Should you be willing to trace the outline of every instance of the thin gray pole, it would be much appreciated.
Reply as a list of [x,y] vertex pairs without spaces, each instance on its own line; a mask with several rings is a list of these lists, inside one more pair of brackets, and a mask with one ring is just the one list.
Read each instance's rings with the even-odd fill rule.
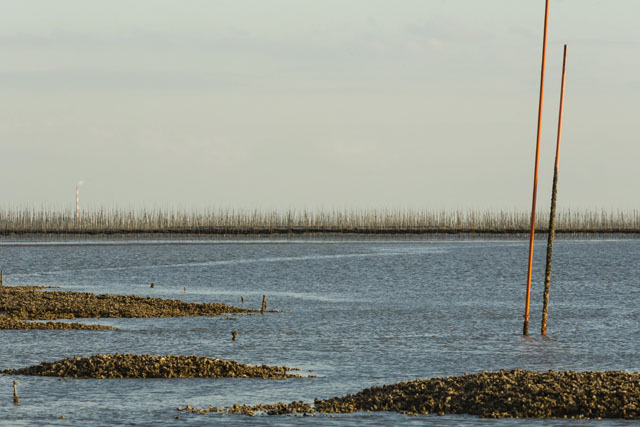
[[544,287],[543,300],[543,306],[541,328],[541,335],[545,337],[546,333],[548,312],[550,285],[550,280],[552,261],[553,243],[555,236],[555,224],[556,204],[560,146],[562,126],[566,67],[567,47],[565,43],[563,55],[563,64],[561,90],[558,125],[556,152],[552,190],[549,225],[546,263]]

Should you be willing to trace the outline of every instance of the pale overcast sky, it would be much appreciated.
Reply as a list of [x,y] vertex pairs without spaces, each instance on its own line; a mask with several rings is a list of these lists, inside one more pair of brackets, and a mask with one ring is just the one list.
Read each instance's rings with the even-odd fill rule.
[[[266,209],[325,208],[529,209],[531,200],[544,9],[544,0],[227,0],[0,1],[0,207],[40,206],[62,208],[74,206],[75,185],[80,179],[83,207],[233,207]],[[560,169],[559,208],[640,209],[637,190],[640,153],[640,0],[551,0],[539,199],[540,207],[548,206],[555,146],[562,48],[567,42],[569,51],[564,127]]]

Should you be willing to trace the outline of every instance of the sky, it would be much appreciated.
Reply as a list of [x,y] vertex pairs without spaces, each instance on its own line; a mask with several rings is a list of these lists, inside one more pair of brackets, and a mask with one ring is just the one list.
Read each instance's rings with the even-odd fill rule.
[[[30,207],[72,209],[78,181],[83,208],[262,209],[421,209],[528,210],[531,206],[545,0],[266,0],[95,0],[0,0],[0,208]],[[538,197],[539,208],[549,205],[555,151],[563,44],[568,44],[567,79],[559,180],[558,209],[640,209],[636,186],[640,177],[640,29],[638,0],[551,0]]]

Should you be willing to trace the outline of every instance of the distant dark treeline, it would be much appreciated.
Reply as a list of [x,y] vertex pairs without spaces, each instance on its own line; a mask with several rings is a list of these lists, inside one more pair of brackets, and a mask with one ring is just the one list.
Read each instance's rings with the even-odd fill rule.
[[[143,235],[147,234],[176,235],[249,235],[320,234],[380,234],[384,235],[429,234],[519,234],[528,233],[530,228],[530,214],[523,212],[493,211],[417,211],[407,210],[289,211],[227,210],[184,212],[157,209],[132,211],[110,210],[83,211],[77,221],[73,211],[56,211],[25,209],[11,210],[0,210],[0,235],[8,236],[15,235]],[[620,211],[611,212],[577,211],[560,212],[557,216],[557,232],[577,234],[640,234],[640,212],[635,210],[630,212]],[[541,232],[547,231],[549,214],[538,213],[535,228]]]

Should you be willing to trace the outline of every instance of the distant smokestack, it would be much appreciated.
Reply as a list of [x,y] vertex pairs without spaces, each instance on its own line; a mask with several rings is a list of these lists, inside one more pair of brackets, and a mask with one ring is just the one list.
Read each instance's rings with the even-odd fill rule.
[[75,218],[75,222],[77,225],[79,218],[79,185],[76,185],[76,207]]
[[74,222],[77,224],[79,221],[80,216],[79,205],[79,186],[80,186],[84,183],[82,180],[78,182],[76,186],[76,208]]

